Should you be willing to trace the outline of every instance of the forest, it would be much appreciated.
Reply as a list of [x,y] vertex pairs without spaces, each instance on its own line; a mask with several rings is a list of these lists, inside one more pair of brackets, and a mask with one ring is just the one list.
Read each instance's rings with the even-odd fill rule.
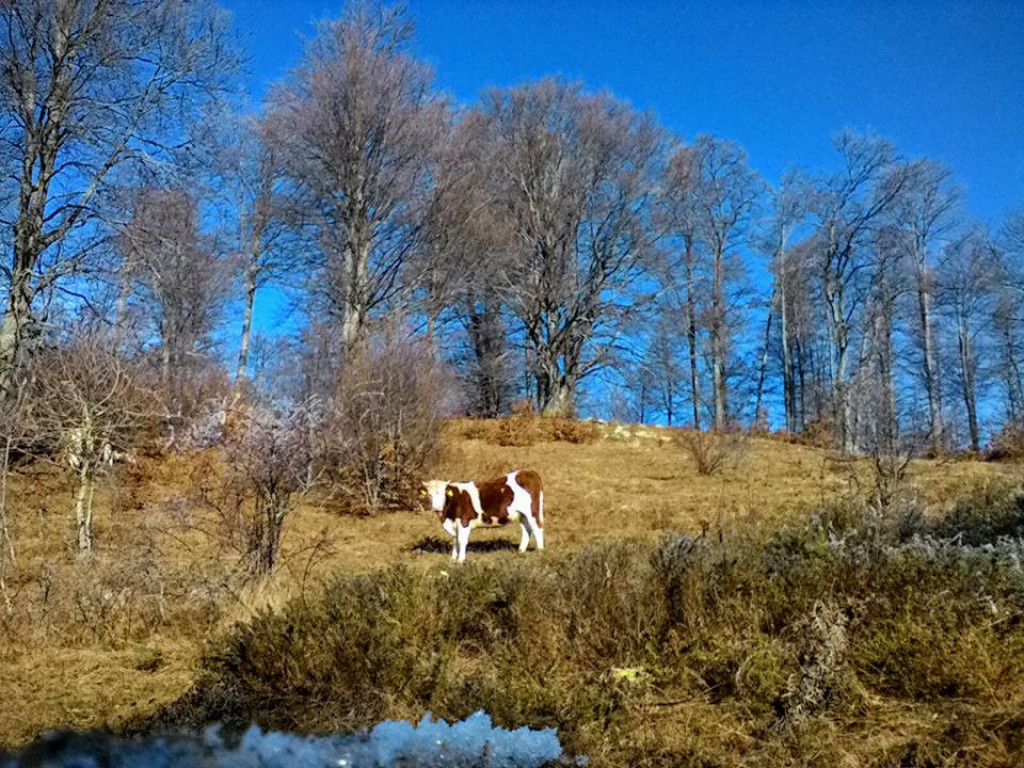
[[[966,217],[954,170],[926,157],[907,157],[883,137],[847,129],[835,133],[831,166],[762,179],[741,145],[713,134],[681,138],[612,95],[555,77],[482,93],[477,103],[457,104],[433,86],[431,69],[408,51],[413,22],[398,9],[355,3],[336,21],[321,22],[303,57],[258,106],[245,103],[237,83],[245,53],[233,46],[226,14],[211,5],[188,3],[10,3],[3,10],[3,287],[0,375],[9,423],[48,355],[83,357],[90,346],[111,359],[74,364],[122,371],[125,384],[141,380],[164,427],[196,420],[245,386],[278,403],[334,402],[344,364],[384,338],[411,345],[454,374],[452,411],[494,417],[525,401],[544,414],[585,414],[721,430],[750,425],[816,435],[854,453],[884,443],[933,453],[979,448],[1024,414],[1020,261],[1024,251],[1024,209],[991,230]],[[276,331],[253,334],[253,317],[262,311]]]

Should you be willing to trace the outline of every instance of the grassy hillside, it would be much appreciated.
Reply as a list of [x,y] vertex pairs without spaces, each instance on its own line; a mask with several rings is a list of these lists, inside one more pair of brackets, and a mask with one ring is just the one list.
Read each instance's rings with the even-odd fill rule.
[[[661,732],[711,734],[707,755],[725,755],[780,719],[778,696],[798,667],[800,626],[814,621],[815,602],[840,582],[843,605],[869,599],[875,574],[850,573],[842,563],[797,558],[786,578],[799,587],[792,595],[764,587],[778,578],[762,554],[780,545],[780,530],[798,528],[801,551],[821,546],[821,529],[806,526],[811,512],[839,498],[864,498],[873,484],[868,462],[843,463],[816,449],[756,437],[746,441],[739,459],[712,477],[698,476],[691,459],[663,430],[605,428],[590,442],[529,441],[502,423],[452,422],[438,475],[451,479],[488,476],[519,467],[537,468],[545,478],[548,552],[521,556],[513,550],[519,532],[474,532],[467,569],[452,571],[443,534],[432,515],[415,509],[362,518],[340,517],[312,497],[296,509],[286,524],[283,559],[277,573],[263,585],[242,584],[236,571],[238,557],[215,512],[194,503],[192,491],[217,477],[217,455],[154,458],[123,474],[97,500],[97,552],[90,564],[77,563],[71,548],[71,485],[52,467],[22,469],[10,486],[18,563],[6,582],[12,610],[0,610],[0,701],[18,703],[0,712],[0,743],[16,745],[48,727],[139,724],[163,709],[164,717],[189,722],[211,713],[246,718],[245,708],[266,712],[269,722],[311,728],[357,725],[380,714],[415,714],[428,704],[440,712],[483,703],[510,724],[565,724],[576,746],[611,764],[625,755],[704,755],[691,742],[634,741]],[[255,619],[268,629],[269,658],[282,655],[273,638],[279,628],[263,609],[284,610],[308,610],[311,628],[333,615],[362,616],[369,633],[403,649],[377,680],[331,677],[341,658],[328,642],[317,656],[335,694],[345,680],[377,704],[365,710],[332,700],[329,720],[304,719],[234,690],[234,705],[217,712],[218,674],[234,646],[230,626]],[[971,591],[945,576],[900,578],[886,623],[869,629],[857,651],[869,671],[843,689],[860,703],[850,711],[881,739],[921,726],[916,689],[896,696],[883,663],[888,653],[878,638],[915,630],[896,621],[903,611],[915,610],[917,585],[941,608],[944,590]],[[706,638],[722,631],[731,647],[678,647],[681,630],[669,617],[665,593],[654,588],[651,548],[666,532],[684,531],[737,549],[711,556],[746,562],[731,582],[693,585]],[[500,699],[505,664],[515,660],[495,648],[515,649],[519,628],[534,627],[556,648],[565,648],[568,623],[532,621],[550,603],[571,610],[601,583],[607,604],[596,606],[571,648],[551,655],[533,634],[527,644],[549,653],[551,678],[530,678],[512,689],[535,697]],[[1017,699],[1017,672],[996,664],[998,644],[1008,642],[971,611],[939,615],[940,624],[965,621],[973,630],[942,647],[951,656],[976,651],[992,661],[977,685],[998,687],[979,705],[977,687],[943,690],[923,711],[938,715],[952,698],[992,713]],[[917,462],[911,467],[908,490],[937,520],[950,512],[952,499],[978,483],[1016,482],[1014,467],[973,462]],[[393,635],[373,593],[408,602]],[[268,700],[307,701],[316,712],[306,681]],[[475,653],[447,653],[480,630],[485,639]],[[258,690],[265,671],[248,666],[239,675]],[[205,691],[166,709],[202,677]],[[614,565],[622,580],[593,579]],[[542,656],[532,656],[528,671],[545,668]],[[566,588],[580,581],[583,595]],[[739,608],[754,605],[757,618]]]

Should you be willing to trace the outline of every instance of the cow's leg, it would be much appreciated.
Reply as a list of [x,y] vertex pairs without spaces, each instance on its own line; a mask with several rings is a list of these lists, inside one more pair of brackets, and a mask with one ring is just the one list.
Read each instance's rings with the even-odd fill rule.
[[537,521],[531,520],[532,529],[534,537],[536,549],[539,550],[544,550],[544,532],[543,527],[538,524]]
[[458,538],[457,533],[453,532],[452,539],[452,549],[451,556],[452,560],[458,560],[459,551]]
[[524,553],[527,551],[530,537],[530,529],[525,517],[520,517],[521,531],[521,541],[519,547],[519,552]]
[[457,530],[458,552],[458,562],[464,562],[466,558],[466,549],[468,544],[471,528],[460,523]]
[[528,547],[528,538],[531,533],[535,543],[535,547],[538,551],[543,549],[543,531],[538,522],[531,513],[522,513],[520,519],[523,530],[523,537],[520,547],[520,552],[525,552]]

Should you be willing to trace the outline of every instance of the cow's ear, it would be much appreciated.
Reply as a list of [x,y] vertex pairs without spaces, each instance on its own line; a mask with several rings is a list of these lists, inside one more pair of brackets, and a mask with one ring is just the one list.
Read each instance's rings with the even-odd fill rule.
[[446,496],[450,498],[454,496],[454,491],[453,489],[450,485],[446,490]]

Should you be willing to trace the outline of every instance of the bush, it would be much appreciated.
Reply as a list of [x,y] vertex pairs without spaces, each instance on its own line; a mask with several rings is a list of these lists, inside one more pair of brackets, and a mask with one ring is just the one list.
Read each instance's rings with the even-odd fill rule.
[[292,506],[292,496],[303,488],[311,458],[309,434],[315,427],[315,416],[310,408],[302,404],[288,408],[274,407],[268,404],[258,404],[245,410],[245,417],[239,419],[225,441],[225,452],[228,470],[227,487],[232,502],[223,508],[228,511],[232,538],[238,538],[249,572],[255,576],[265,576],[272,571],[277,561],[284,522]]
[[748,445],[746,436],[738,430],[718,432],[714,431],[688,430],[679,432],[674,441],[686,451],[693,460],[698,473],[703,476],[710,476],[727,467],[735,469],[745,456]]
[[506,418],[497,421],[493,442],[501,446],[510,447],[510,446],[521,447],[531,446],[541,439],[541,431],[539,425],[539,419],[528,402],[525,406]]
[[983,455],[986,461],[1024,462],[1024,424],[1011,422],[1006,424],[1000,432],[994,435],[990,445]]
[[500,419],[467,419],[459,422],[459,433],[466,439],[476,439],[506,447],[527,447],[543,441],[589,444],[600,437],[599,427],[592,422],[559,415],[551,416],[539,416],[529,402],[522,402],[516,407],[511,415]]
[[370,343],[353,353],[345,364],[339,379],[337,392],[321,442],[316,446],[318,465],[330,482],[334,497],[341,500],[344,511],[367,512],[406,505],[413,497],[422,473],[438,456],[443,418],[447,415],[452,386],[448,373],[425,343],[388,337],[376,343]]

